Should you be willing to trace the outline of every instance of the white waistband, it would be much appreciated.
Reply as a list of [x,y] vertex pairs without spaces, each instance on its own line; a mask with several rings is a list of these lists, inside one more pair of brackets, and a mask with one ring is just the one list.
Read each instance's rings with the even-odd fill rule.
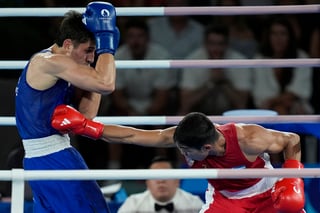
[[275,183],[278,179],[277,177],[272,178],[270,177],[266,178],[262,178],[259,182],[252,186],[243,190],[232,192],[226,190],[222,190],[219,192],[225,196],[231,199],[241,199],[243,198],[255,196],[255,195],[263,193],[272,188]]
[[57,152],[66,148],[71,147],[70,140],[69,136],[66,134],[64,135],[54,135],[42,138],[32,139],[26,139],[22,140],[25,152],[25,158],[29,158],[36,157],[44,156],[52,153]]

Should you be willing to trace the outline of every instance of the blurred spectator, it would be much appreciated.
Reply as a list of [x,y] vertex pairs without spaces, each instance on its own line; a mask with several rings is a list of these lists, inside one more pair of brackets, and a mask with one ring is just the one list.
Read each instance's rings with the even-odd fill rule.
[[[111,96],[112,98],[111,110],[112,115],[124,116],[165,115],[167,114],[170,93],[170,89],[174,86],[176,82],[172,72],[166,69],[117,69],[116,89]],[[162,60],[169,59],[169,55],[167,51],[159,45],[150,41],[149,30],[148,26],[142,19],[131,19],[127,22],[124,37],[125,40],[123,45],[119,47],[115,56],[116,60]],[[151,148],[126,145],[112,144],[110,147],[110,151],[111,164],[116,166],[122,155],[125,157],[123,164],[126,168],[136,168],[136,164],[140,165],[147,160],[152,157],[155,148]],[[130,150],[127,153],[120,154],[126,150]],[[147,154],[139,154],[144,150]]]
[[[313,83],[313,87],[312,92],[311,103],[314,108],[314,113],[316,114],[320,114],[320,92],[319,94],[320,88],[320,83],[319,85],[320,79],[320,67],[313,67],[313,77],[312,75]],[[309,50],[310,57],[315,58],[320,58],[320,26],[318,21],[317,24],[314,28],[310,36],[310,41],[308,50]],[[316,142],[314,147],[310,147],[312,152],[307,153],[309,154],[312,153],[316,153],[315,155],[315,159],[317,159],[312,162],[320,162],[320,155],[318,150],[319,150],[320,145],[320,141],[319,138]],[[319,14],[316,14],[318,18],[320,16]]]
[[[180,107],[179,114],[185,114],[192,111],[197,111],[212,115],[220,115],[225,111],[232,109],[249,108],[250,92],[250,69],[220,68],[201,68],[188,68],[183,70],[182,77],[180,84]],[[245,59],[245,56],[228,47],[228,41],[229,37],[228,30],[225,26],[209,26],[205,32],[204,37],[204,43],[202,47],[194,51],[187,59]]]
[[320,26],[318,25],[311,33],[310,38],[309,49],[309,53],[311,58],[319,58],[320,56]]
[[[311,68],[305,67],[299,67],[295,68],[291,67],[285,68],[255,68],[253,73],[254,79],[253,94],[256,107],[262,109],[270,109],[278,112],[278,114],[309,114],[313,112],[311,105],[309,104],[312,85],[311,72]],[[265,33],[265,37],[261,45],[261,52],[255,57],[258,59],[279,59],[308,58],[308,56],[305,52],[298,48],[295,38],[295,34],[288,20],[280,16],[280,17],[277,16],[272,19],[267,28]]]
[[[311,23],[305,24],[303,19],[304,15],[309,15],[307,14],[300,14],[290,13],[288,14],[282,14],[282,16],[283,16],[287,19],[291,26],[295,35],[295,39],[297,44],[297,47],[301,47],[301,46],[303,42],[302,38],[305,30],[306,26],[312,26],[312,24]],[[283,5],[281,6],[290,5],[302,5],[306,2],[303,0],[275,0],[274,4],[277,5]]]
[[[193,19],[189,16],[184,15],[182,16],[171,16],[155,17],[148,20],[148,24],[150,29],[150,37],[151,41],[159,44],[165,48],[169,53],[170,59],[184,59],[192,52],[196,49],[200,47],[203,41],[203,35],[204,27],[198,22]],[[178,88],[176,87],[170,91],[171,97],[171,106],[173,114],[176,114],[177,110],[178,103]],[[166,7],[188,6],[188,0],[166,0]],[[179,79],[180,81],[181,69],[170,69],[170,71],[175,73],[175,78],[178,83]]]
[[[113,102],[115,109],[115,113],[119,115],[160,115],[166,112],[166,108],[168,99],[168,90],[174,86],[175,82],[170,71],[166,69],[118,69],[117,73],[116,90],[113,94]],[[121,46],[120,46],[115,56],[117,60],[162,60],[169,59],[168,53],[165,49],[149,40],[149,30],[145,22],[137,19],[132,19],[126,24],[125,43]]]
[[[149,19],[148,23],[150,30],[151,41],[159,44],[165,48],[170,54],[170,58],[175,59],[184,59],[188,55],[194,50],[201,46],[203,37],[203,26],[189,17],[187,16],[165,16],[163,17],[156,17]],[[166,6],[170,7],[179,6],[188,6],[188,0],[166,0]]]
[[[117,213],[127,213],[150,212],[167,212],[184,213],[199,212],[204,202],[199,197],[194,195],[179,188],[180,184],[180,180],[176,179],[170,180],[166,179],[160,180],[146,180],[147,190],[143,192],[135,194],[130,195],[120,208]],[[172,169],[173,167],[172,163],[166,157],[158,156],[153,159],[151,165],[150,163],[149,169]]]
[[[213,18],[215,23],[227,26],[229,29],[229,47],[234,49],[246,56],[248,58],[253,58],[256,52],[257,48],[257,43],[254,32],[251,28],[249,21],[252,16],[240,15],[235,16],[233,15],[225,15],[221,16],[217,16]],[[242,5],[240,0],[217,0],[217,6],[242,6]]]
[[[313,106],[316,114],[319,114],[320,112],[320,92],[319,94],[320,88],[320,83],[319,85],[320,79],[320,68],[318,67],[314,67],[313,70],[313,87],[312,94],[311,103]],[[320,58],[320,28],[318,25],[318,28],[315,28],[311,35],[309,52],[311,57],[314,58]]]

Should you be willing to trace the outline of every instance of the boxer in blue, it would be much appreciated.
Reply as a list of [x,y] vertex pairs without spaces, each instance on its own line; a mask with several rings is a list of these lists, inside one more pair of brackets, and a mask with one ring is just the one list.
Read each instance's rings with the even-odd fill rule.
[[[66,135],[61,135],[58,131],[51,127],[51,117],[56,106],[63,104],[70,104],[78,109],[88,118],[96,117],[102,94],[109,94],[115,89],[115,67],[114,54],[118,46],[120,34],[116,24],[116,14],[115,9],[110,3],[102,2],[90,2],[83,14],[73,11],[67,12],[61,23],[56,41],[52,46],[33,55],[20,76],[16,89],[16,123],[25,151],[24,166],[25,170],[87,169],[87,166],[79,153],[70,144],[70,138]],[[34,199],[34,213],[78,213],[82,212],[89,213],[103,213],[108,212],[108,208],[100,189],[95,181],[30,181]],[[89,67],[94,61],[96,52],[97,60],[95,68]]]

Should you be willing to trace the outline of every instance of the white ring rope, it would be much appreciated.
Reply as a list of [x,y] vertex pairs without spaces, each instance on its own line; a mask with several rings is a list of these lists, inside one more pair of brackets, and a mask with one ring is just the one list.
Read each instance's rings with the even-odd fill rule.
[[179,179],[217,179],[252,178],[275,177],[283,177],[320,178],[320,169],[314,168],[307,168],[303,169],[255,169],[237,170],[236,173],[234,169],[169,169],[171,170],[163,169],[156,169],[152,170],[148,169],[114,170],[72,170],[72,172],[65,170],[40,170],[26,171],[22,169],[16,169],[0,171],[0,180],[12,180],[12,190],[11,213],[23,213],[24,195],[23,191],[25,180],[136,180],[159,179]]
[[[232,122],[245,123],[273,124],[303,123],[308,124],[320,124],[320,115],[290,115],[268,116],[259,116],[255,115],[253,116],[208,116],[212,122],[221,124],[226,123]],[[178,123],[184,116],[99,116],[94,119],[101,122],[105,124],[133,125],[174,125]],[[0,126],[14,126],[16,125],[14,116],[0,116]]]
[[[320,4],[314,4],[312,5],[289,5],[267,6],[269,5],[261,6],[227,6],[229,7],[221,6],[185,7],[117,7],[116,12],[118,16],[164,16],[187,15],[251,15],[274,14],[287,14],[310,13],[320,13]],[[85,7],[71,7],[67,8],[59,7],[49,7],[45,8],[0,8],[0,17],[56,17],[63,16],[66,11],[70,10],[75,10],[80,12],[84,12]]]
[[[240,59],[200,60],[119,60],[115,61],[117,69],[135,69],[139,68],[142,69],[146,68],[155,69],[186,68],[246,68],[269,67],[320,67],[320,58],[303,58],[298,59]],[[28,61],[14,60],[4,60],[0,62],[0,69],[23,69],[27,62]]]
[[114,169],[100,170],[82,170],[64,170],[25,170],[21,169],[5,170],[0,171],[0,180],[10,180],[18,177],[13,177],[13,171],[19,170],[19,179],[24,178],[24,180],[87,180],[91,179],[100,180],[134,180],[159,179],[160,176],[163,179],[195,179],[199,178],[210,179],[232,179],[274,177],[285,177],[320,178],[320,168],[312,168],[296,169],[283,168],[279,169],[204,169],[156,169],[152,170],[148,169],[122,169],[118,170]]

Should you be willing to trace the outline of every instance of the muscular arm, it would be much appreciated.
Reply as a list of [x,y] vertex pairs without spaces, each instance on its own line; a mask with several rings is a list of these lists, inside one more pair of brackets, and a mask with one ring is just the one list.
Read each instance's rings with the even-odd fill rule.
[[300,137],[297,134],[289,132],[283,132],[275,130],[267,129],[261,126],[257,125],[252,125],[240,124],[237,125],[237,129],[240,147],[245,154],[250,157],[258,156],[260,154],[264,152],[271,153],[278,153],[283,152],[285,160],[290,159],[294,159],[300,161],[301,159]]
[[[101,98],[101,92],[88,90],[88,91],[83,90],[82,96],[80,96],[80,99],[78,107],[79,111],[86,117],[90,119],[92,119],[97,116],[97,114],[99,109]],[[101,71],[99,72],[106,72],[104,71],[107,67],[107,74],[109,74],[105,76],[106,83],[107,81],[106,88],[106,92],[103,92],[104,95],[109,94],[115,89],[115,82],[116,70],[114,60],[112,55],[110,54],[103,54],[98,57],[98,60],[95,69],[98,73],[100,69]]]
[[82,114],[88,119],[92,119],[96,117],[97,116],[100,105],[101,98],[101,94],[94,92],[90,92],[82,90],[83,89],[76,88],[75,90],[75,94],[74,105],[78,110]]
[[27,78],[29,84],[36,89],[44,90],[54,85],[57,80],[61,78],[69,82],[76,87],[80,88],[87,91],[100,93],[101,94],[108,94],[114,91],[115,85],[115,64],[113,55],[109,54],[101,54],[98,59],[95,69],[86,65],[78,64],[70,57],[62,54],[52,54],[47,53],[36,55],[32,60],[29,66]]
[[[258,125],[244,125],[237,125],[237,132],[240,146],[245,155],[249,156],[248,160],[253,160],[254,155],[265,152],[270,153],[276,153],[283,152],[285,161],[282,166],[284,168],[294,168],[299,169],[303,168],[303,164],[300,162],[301,158],[300,139],[297,134],[289,132],[282,132],[264,128]],[[280,178],[273,186],[271,192],[271,196],[273,203],[273,207],[279,212],[305,212],[303,209],[305,204],[304,189],[304,184],[302,178]]]
[[27,80],[30,86],[39,90],[44,90],[53,86],[59,79],[63,79],[73,85],[77,89],[73,101],[74,106],[87,118],[91,119],[96,116],[99,108],[101,98],[101,94],[109,94],[115,89],[115,67],[113,55],[109,54],[101,54],[98,59],[95,69],[86,65],[76,63],[71,57],[63,54],[52,54],[48,52],[46,53],[40,53],[33,58],[30,63],[27,74]]
[[115,125],[105,125],[103,133],[101,139],[107,142],[116,143],[122,143],[139,145],[143,146],[158,147],[174,147],[173,135],[174,133],[175,127],[171,127],[161,130],[144,130],[131,127]]

